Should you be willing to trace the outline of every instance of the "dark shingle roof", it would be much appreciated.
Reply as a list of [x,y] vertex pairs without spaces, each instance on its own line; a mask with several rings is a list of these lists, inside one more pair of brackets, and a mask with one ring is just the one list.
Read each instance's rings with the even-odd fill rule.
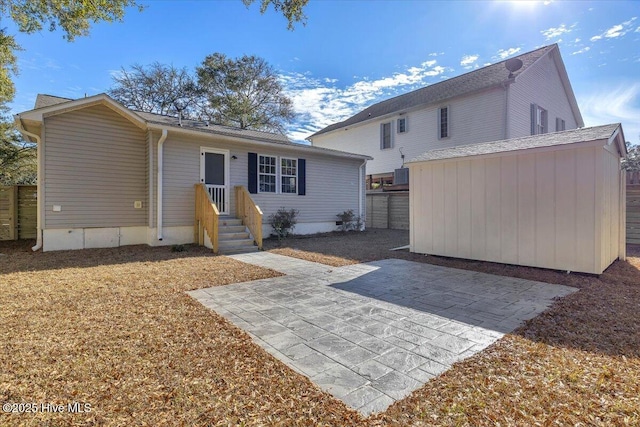
[[286,136],[281,134],[251,130],[213,124],[207,126],[205,122],[183,119],[181,120],[182,126],[180,126],[179,121],[177,117],[163,115],[132,110],[136,114],[149,123],[179,127],[210,133],[253,139],[266,140],[273,142],[288,143],[290,142]]
[[428,151],[410,160],[408,163],[416,162],[448,159],[516,151],[537,148],[563,145],[584,142],[609,139],[615,132],[620,127],[619,123],[611,124],[593,127],[576,129],[565,131],[510,139],[476,144],[465,145]]
[[[211,135],[218,135],[241,138],[250,141],[272,143],[289,147],[328,155],[361,159],[371,159],[370,156],[331,149],[319,147],[315,147],[290,141],[285,135],[260,131],[211,124],[207,126],[206,122],[183,119],[180,124],[177,117],[163,115],[133,110],[123,106],[105,94],[98,94],[86,100],[95,99],[97,97],[103,97],[127,110],[132,114],[137,116],[148,125],[157,125],[163,127],[171,127],[175,129],[195,131]],[[53,107],[59,104],[70,103],[78,100],[47,95],[39,94],[37,97],[36,105],[33,111],[44,108]]]
[[[309,138],[374,118],[383,116],[421,105],[425,105],[443,101],[458,96],[492,87],[508,80],[509,72],[505,66],[505,60],[435,84],[380,102],[369,107],[344,121],[330,125],[310,136]],[[512,75],[516,77],[523,72],[531,65],[544,55],[558,46],[554,44],[514,57],[523,61],[523,67]]]

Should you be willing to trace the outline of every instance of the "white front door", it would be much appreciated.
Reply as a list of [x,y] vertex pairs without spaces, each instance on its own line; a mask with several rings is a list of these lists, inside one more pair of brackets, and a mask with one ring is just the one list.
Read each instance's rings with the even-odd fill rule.
[[221,215],[229,215],[229,151],[203,147],[201,147],[200,178],[200,182],[205,185],[213,201]]

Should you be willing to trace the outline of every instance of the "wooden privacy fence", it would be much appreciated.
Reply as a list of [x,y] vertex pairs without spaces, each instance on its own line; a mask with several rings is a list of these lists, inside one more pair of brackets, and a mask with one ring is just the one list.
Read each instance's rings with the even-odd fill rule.
[[626,204],[626,233],[627,243],[640,244],[640,172],[636,171],[635,172],[627,171]]
[[401,191],[399,192],[379,192],[366,194],[366,226],[369,228],[381,228],[409,230],[409,191]]
[[33,185],[16,185],[14,186],[0,186],[0,240],[8,240],[29,239],[36,238],[37,218],[37,186]]

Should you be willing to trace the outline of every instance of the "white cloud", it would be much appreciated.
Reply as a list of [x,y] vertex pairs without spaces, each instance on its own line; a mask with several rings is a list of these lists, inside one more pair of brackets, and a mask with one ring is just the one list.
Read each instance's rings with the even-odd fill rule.
[[366,78],[361,78],[350,85],[342,88],[336,85],[337,80],[329,78],[315,78],[309,73],[287,73],[280,75],[280,79],[285,89],[286,94],[292,99],[294,108],[297,115],[296,121],[288,128],[288,136],[293,140],[300,142],[313,133],[329,125],[343,120],[376,102],[426,85],[434,78],[440,77],[447,71],[444,67],[437,65],[435,59],[424,62],[418,66],[408,67],[405,71],[396,73],[390,76],[373,80]]
[[590,49],[591,48],[587,46],[579,50],[572,53],[572,55],[575,55],[585,53],[589,51]]
[[541,34],[543,34],[547,40],[554,38],[566,33],[570,33],[573,27],[573,26],[569,27],[569,28],[564,25],[566,24],[562,24],[558,27],[552,27],[546,30],[541,31]]
[[637,27],[635,31],[633,32],[640,33],[640,27]]
[[579,103],[586,126],[592,126],[620,122],[623,124],[623,129],[627,140],[638,144],[640,136],[640,123],[637,119],[640,115],[640,80],[630,84],[627,82],[612,86],[600,87],[592,92],[585,95],[579,99]]
[[[621,37],[625,35],[632,30],[632,26],[637,17],[632,17],[632,18],[619,24],[613,26],[602,33],[594,36],[590,39],[592,42],[600,40],[604,38],[616,38]],[[638,29],[635,30],[638,31]]]
[[479,57],[479,55],[475,54],[473,55],[465,55],[461,58],[460,65],[464,67],[465,69],[469,69],[473,68],[474,62],[475,64]]
[[502,60],[517,53],[521,51],[520,47],[516,48],[509,48],[505,50],[504,49],[500,49],[497,53],[497,58],[501,59]]

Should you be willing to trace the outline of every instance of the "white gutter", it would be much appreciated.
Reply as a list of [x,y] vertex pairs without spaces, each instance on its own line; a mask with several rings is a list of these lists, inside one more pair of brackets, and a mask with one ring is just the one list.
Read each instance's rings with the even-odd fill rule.
[[163,145],[168,135],[167,129],[162,129],[162,134],[158,142],[158,156],[157,165],[158,169],[157,176],[157,237],[159,241],[163,241],[163,230],[162,232],[163,224],[162,218],[163,212],[162,210],[163,206]]
[[42,154],[41,143],[41,137],[33,133],[26,131],[23,126],[20,118],[16,115],[16,121],[19,130],[22,134],[27,136],[36,140],[37,148],[37,176],[38,180],[37,184],[37,234],[36,245],[32,247],[32,251],[37,251],[42,248],[43,243],[42,240],[42,186],[45,182],[40,182],[42,175],[41,158]]
[[364,213],[363,212],[363,202],[362,204],[363,196],[363,187],[364,181],[363,183],[364,168],[368,160],[364,160],[362,164],[359,167],[359,199],[358,197],[359,205],[358,209],[359,211],[359,215],[362,221],[362,228],[360,231],[364,231],[362,229],[364,229],[365,225],[364,220],[365,222],[365,218],[363,218]]

